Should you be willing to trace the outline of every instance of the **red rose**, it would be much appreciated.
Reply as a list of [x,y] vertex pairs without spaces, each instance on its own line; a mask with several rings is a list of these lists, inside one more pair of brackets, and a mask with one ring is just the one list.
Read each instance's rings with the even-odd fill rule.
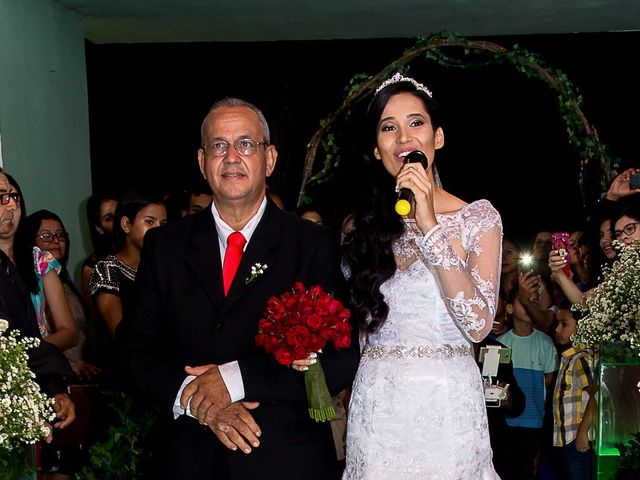
[[275,352],[275,357],[277,361],[277,362],[283,365],[290,365],[293,361],[294,360],[293,356],[289,350],[285,348],[278,348]]
[[319,329],[322,325],[323,321],[320,315],[314,313],[307,316],[305,319],[306,326],[310,329],[315,330]]
[[310,334],[309,330],[305,326],[299,325],[293,327],[286,331],[285,335],[286,343],[293,346],[306,346],[308,342],[308,338]]

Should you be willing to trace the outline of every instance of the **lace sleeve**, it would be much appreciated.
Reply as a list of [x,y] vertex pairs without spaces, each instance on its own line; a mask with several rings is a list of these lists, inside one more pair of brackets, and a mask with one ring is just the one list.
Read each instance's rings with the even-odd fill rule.
[[[462,333],[472,342],[479,342],[490,332],[495,314],[500,275],[501,257],[502,224],[498,213],[486,200],[465,207],[466,211],[460,216],[459,225],[455,225],[450,228],[438,224],[421,238],[415,240],[425,256],[439,284],[448,311]],[[460,258],[452,244],[453,239],[460,241],[467,255],[466,260]],[[455,229],[455,237],[450,233]]]

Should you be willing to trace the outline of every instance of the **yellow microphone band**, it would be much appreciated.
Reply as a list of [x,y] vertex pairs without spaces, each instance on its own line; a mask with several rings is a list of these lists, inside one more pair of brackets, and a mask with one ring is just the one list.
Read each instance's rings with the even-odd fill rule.
[[401,199],[396,202],[395,206],[395,210],[398,214],[403,216],[409,214],[411,210],[411,207],[410,202],[404,199]]

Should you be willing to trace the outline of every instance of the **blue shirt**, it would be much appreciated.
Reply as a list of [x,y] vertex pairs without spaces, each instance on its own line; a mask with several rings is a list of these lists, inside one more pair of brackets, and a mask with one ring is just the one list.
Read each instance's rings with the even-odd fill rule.
[[545,381],[545,374],[556,371],[558,367],[558,356],[552,339],[547,335],[535,329],[529,336],[518,336],[511,330],[500,336],[498,340],[512,349],[512,360],[515,376],[518,384],[525,394],[526,400],[525,410],[520,416],[513,418],[506,418],[507,424],[514,427],[535,428],[541,428],[543,424],[546,392]]

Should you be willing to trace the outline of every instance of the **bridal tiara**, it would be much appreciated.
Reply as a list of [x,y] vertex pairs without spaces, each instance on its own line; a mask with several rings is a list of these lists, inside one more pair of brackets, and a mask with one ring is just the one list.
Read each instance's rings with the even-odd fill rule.
[[400,72],[398,72],[384,82],[376,89],[375,94],[377,95],[381,90],[390,85],[401,82],[408,82],[412,84],[416,89],[422,91],[427,94],[431,98],[433,93],[424,85],[418,82],[412,78],[403,76]]

